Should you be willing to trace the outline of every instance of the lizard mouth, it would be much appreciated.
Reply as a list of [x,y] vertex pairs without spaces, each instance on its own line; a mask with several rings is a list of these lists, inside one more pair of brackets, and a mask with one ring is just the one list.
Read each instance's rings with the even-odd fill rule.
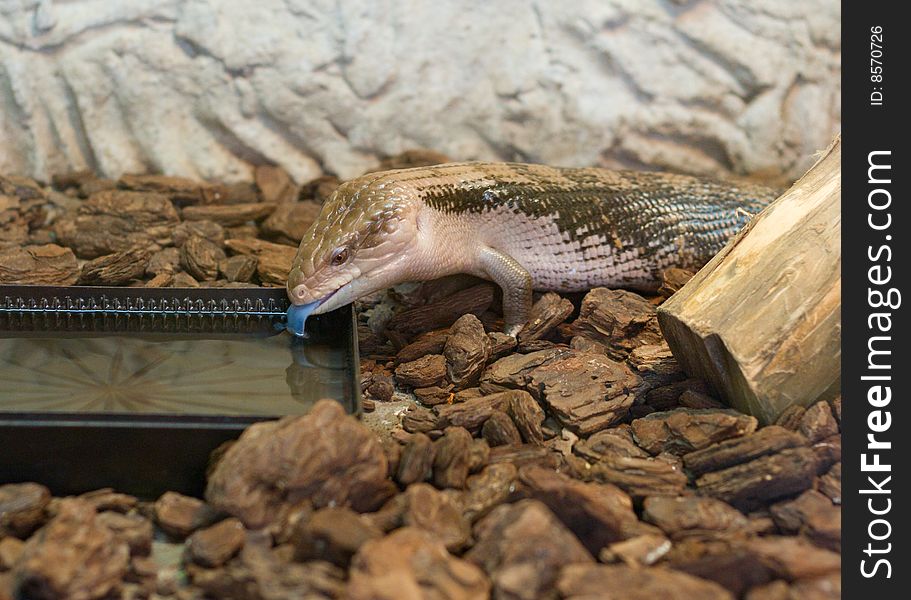
[[289,332],[298,337],[307,337],[306,330],[306,322],[309,316],[313,313],[340,290],[336,290],[319,300],[305,304],[291,305],[287,312],[286,328]]

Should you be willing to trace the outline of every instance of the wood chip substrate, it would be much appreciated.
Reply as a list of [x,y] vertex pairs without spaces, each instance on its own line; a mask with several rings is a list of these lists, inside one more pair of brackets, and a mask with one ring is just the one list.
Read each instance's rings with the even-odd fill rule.
[[[40,482],[0,483],[0,599],[209,598],[272,600],[311,598],[382,599],[584,599],[805,600],[840,597],[841,399],[787,410],[768,426],[729,408],[705,381],[686,378],[661,335],[655,309],[666,296],[645,297],[623,290],[595,289],[583,294],[538,294],[530,322],[517,340],[502,334],[499,291],[493,284],[469,278],[398,287],[358,303],[364,419],[349,416],[333,400],[321,400],[308,415],[257,424],[213,457],[203,499],[167,492],[157,498],[136,498],[108,488],[73,497],[56,497]],[[66,174],[43,183],[12,175],[0,176],[0,284],[242,287],[283,286],[298,240],[338,181],[329,175],[297,187],[281,169],[263,166],[251,184],[206,183],[156,175],[134,175],[111,181],[85,173]],[[671,295],[692,273],[670,272],[660,294]],[[410,152],[405,164],[423,164],[420,153]]]

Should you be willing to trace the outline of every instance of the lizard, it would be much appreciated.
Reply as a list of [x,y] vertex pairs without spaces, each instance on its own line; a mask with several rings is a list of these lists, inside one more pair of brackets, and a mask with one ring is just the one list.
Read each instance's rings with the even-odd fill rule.
[[371,173],[341,184],[323,206],[315,221],[303,236],[289,272],[286,290],[292,305],[288,313],[288,330],[302,336],[307,316],[331,311],[369,294],[403,282],[429,280],[463,272],[493,281],[502,289],[505,332],[516,336],[530,316],[533,290],[571,292],[603,286],[653,291],[660,285],[662,271],[671,267],[698,270],[751,218],[778,195],[773,189],[753,184],[737,184],[710,178],[646,171],[556,167],[534,164],[479,162],[462,162]]

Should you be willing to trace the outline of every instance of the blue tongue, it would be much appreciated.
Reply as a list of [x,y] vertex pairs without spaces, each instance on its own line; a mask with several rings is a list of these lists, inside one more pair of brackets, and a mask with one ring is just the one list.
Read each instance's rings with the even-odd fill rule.
[[319,300],[311,303],[303,305],[292,305],[287,312],[287,316],[286,329],[295,336],[302,337],[306,337],[305,328],[306,321],[309,316],[319,305]]

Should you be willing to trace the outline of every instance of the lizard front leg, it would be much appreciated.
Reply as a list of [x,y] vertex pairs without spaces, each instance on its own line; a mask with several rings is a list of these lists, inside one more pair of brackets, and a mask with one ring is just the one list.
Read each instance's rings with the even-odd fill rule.
[[498,250],[489,247],[485,247],[480,250],[478,258],[480,265],[489,278],[501,287],[503,295],[504,332],[515,337],[529,319],[532,305],[532,278],[530,274],[523,266],[510,256]]

